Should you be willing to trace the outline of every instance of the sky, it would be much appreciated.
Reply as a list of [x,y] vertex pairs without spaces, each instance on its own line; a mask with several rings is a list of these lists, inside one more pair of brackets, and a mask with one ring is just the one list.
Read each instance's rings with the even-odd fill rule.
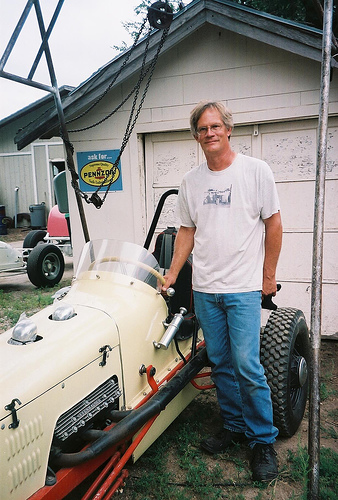
[[[129,46],[133,43],[121,22],[141,21],[144,17],[135,15],[134,8],[140,4],[140,0],[65,0],[49,41],[50,48],[58,86],[67,85],[76,87],[119,53],[113,45],[121,46],[123,41]],[[13,50],[4,68],[6,72],[12,73],[26,78],[31,68],[41,42],[35,11],[33,6]],[[19,83],[0,78],[0,120],[21,109],[31,103],[47,95],[44,91]],[[0,0],[0,56],[1,58],[28,0]],[[47,27],[57,4],[57,0],[40,0],[45,26]],[[43,55],[33,80],[49,85],[50,81],[47,65]]]

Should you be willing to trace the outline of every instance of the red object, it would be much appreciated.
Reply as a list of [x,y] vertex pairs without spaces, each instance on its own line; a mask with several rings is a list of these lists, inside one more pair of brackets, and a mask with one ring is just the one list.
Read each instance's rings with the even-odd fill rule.
[[56,204],[51,210],[48,217],[47,227],[47,231],[51,237],[69,237],[69,233],[66,219],[65,214],[61,214]]
[[156,370],[154,369],[152,365],[150,365],[146,368],[147,378],[148,384],[149,384],[152,390],[152,393],[156,393],[158,390],[158,386],[154,378],[154,374]]

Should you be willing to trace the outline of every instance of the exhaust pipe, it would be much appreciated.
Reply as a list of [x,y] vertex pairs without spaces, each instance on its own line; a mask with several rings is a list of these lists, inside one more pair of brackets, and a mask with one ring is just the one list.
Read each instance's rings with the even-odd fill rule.
[[193,358],[165,385],[157,392],[141,407],[134,410],[110,430],[100,437],[84,450],[77,453],[59,453],[53,458],[52,463],[60,467],[72,467],[83,463],[98,456],[105,451],[114,445],[132,436],[146,423],[154,416],[163,411],[166,407],[179,393],[207,364],[207,357],[206,348],[204,348]]

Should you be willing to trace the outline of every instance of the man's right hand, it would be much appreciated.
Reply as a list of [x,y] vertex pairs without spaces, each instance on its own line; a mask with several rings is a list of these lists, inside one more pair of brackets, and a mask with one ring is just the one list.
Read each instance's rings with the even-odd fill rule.
[[166,294],[167,290],[171,285],[175,284],[177,277],[172,273],[171,273],[169,269],[168,273],[163,276],[165,283],[162,287],[161,289],[162,293]]

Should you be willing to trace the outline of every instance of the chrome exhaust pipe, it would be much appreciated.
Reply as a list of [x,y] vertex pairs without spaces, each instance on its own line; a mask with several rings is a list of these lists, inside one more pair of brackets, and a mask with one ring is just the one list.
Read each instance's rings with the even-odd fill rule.
[[187,313],[187,309],[181,306],[179,313],[176,313],[170,323],[163,323],[166,328],[166,330],[164,334],[159,342],[153,340],[153,344],[156,349],[163,349],[167,350],[170,343],[173,339],[178,331],[180,326],[184,319],[184,315]]

